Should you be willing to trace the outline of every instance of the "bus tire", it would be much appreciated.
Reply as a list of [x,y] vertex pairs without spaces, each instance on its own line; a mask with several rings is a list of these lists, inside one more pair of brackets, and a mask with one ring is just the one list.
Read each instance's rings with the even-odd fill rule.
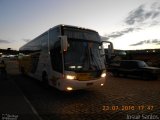
[[45,72],[43,72],[42,75],[42,82],[45,86],[49,86],[48,77],[47,73]]
[[20,71],[24,76],[25,72],[24,67],[21,67],[20,70]]
[[118,77],[119,76],[119,72],[118,71],[114,71],[113,74],[113,76]]

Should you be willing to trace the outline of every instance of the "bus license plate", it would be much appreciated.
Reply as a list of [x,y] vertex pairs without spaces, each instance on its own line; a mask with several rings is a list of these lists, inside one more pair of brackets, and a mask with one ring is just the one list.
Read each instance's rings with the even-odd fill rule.
[[87,83],[87,86],[89,86],[93,85],[93,83]]

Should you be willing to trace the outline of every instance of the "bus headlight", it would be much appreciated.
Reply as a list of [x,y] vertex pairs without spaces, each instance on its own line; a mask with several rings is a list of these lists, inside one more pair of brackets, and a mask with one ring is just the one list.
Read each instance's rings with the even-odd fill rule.
[[101,75],[102,78],[106,77],[106,71],[103,71]]
[[76,79],[76,76],[74,75],[66,75],[66,79],[72,80]]

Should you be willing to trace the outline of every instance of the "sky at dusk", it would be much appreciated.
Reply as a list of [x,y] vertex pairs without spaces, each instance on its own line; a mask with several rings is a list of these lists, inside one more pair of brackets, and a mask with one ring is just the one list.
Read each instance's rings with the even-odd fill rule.
[[113,42],[115,49],[120,49],[124,50],[131,49],[155,49],[160,48],[160,33],[159,35],[160,27],[160,0],[0,0],[0,49],[11,48],[17,50],[23,45],[27,42],[33,39],[44,32],[58,24],[64,24],[77,26],[92,29],[98,31],[101,36],[103,40],[107,40]]

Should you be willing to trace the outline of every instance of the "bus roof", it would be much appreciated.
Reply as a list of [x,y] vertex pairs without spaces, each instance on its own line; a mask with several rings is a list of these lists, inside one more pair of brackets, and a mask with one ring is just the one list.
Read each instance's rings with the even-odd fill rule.
[[52,28],[50,29],[53,29],[57,27],[66,27],[78,29],[91,31],[93,32],[97,32],[97,31],[83,27],[76,26],[70,25],[60,24],[56,26],[55,26]]
[[60,29],[60,27],[64,27],[68,28],[77,29],[89,31],[99,33],[97,31],[90,29],[82,27],[75,26],[71,25],[70,25],[61,24],[57,25],[49,29],[35,38],[30,41],[19,48],[19,50],[23,48],[24,48],[24,46],[36,39],[41,36],[45,34],[49,31],[51,30],[59,27]]

